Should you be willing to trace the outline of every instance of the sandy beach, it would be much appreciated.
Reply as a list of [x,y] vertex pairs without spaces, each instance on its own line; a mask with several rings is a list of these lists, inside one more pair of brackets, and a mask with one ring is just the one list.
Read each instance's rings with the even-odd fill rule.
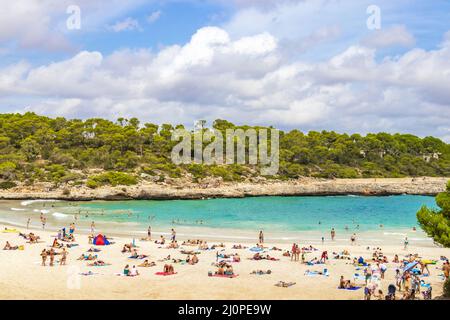
[[[363,269],[358,269],[348,260],[333,259],[333,252],[349,251],[351,257],[371,258],[375,246],[368,249],[366,244],[333,244],[330,239],[325,239],[324,245],[314,245],[318,250],[306,255],[307,260],[320,256],[323,250],[327,250],[330,258],[325,265],[321,264],[311,266],[293,261],[288,257],[281,256],[283,252],[290,249],[291,245],[284,243],[265,243],[267,248],[278,247],[284,251],[269,250],[266,252],[280,261],[260,261],[248,260],[255,254],[248,249],[232,249],[233,243],[225,242],[225,248],[203,251],[198,255],[199,261],[196,265],[173,263],[176,274],[168,276],[159,276],[154,273],[162,271],[165,262],[159,261],[171,254],[171,258],[185,259],[186,255],[179,253],[181,249],[198,251],[196,246],[182,246],[177,249],[168,249],[149,241],[136,240],[138,253],[148,255],[148,260],[156,262],[156,267],[138,267],[140,275],[136,277],[117,276],[127,263],[131,266],[140,264],[143,260],[128,259],[129,253],[121,253],[122,245],[133,242],[131,238],[121,237],[114,237],[114,244],[107,246],[99,246],[98,258],[112,265],[100,267],[88,267],[86,261],[80,261],[76,259],[93,246],[88,243],[88,235],[75,233],[77,246],[67,249],[69,253],[66,266],[41,266],[40,252],[44,249],[49,249],[57,232],[32,229],[16,228],[23,233],[32,232],[40,236],[42,243],[30,244],[17,233],[9,232],[0,232],[0,244],[3,248],[7,240],[12,245],[24,245],[24,250],[0,250],[0,286],[5,289],[0,292],[0,299],[346,299],[359,300],[364,298],[364,288],[353,291],[337,289],[341,274],[346,279],[353,279],[355,273],[363,274]],[[413,243],[405,251],[402,243],[395,244],[384,243],[381,250],[391,262],[396,253],[402,259],[409,253],[417,254],[424,259],[438,259],[437,265],[429,265],[431,275],[422,279],[433,286],[433,297],[441,295],[443,283],[440,256],[450,257],[450,250],[434,246],[420,247]],[[216,251],[226,254],[239,253],[242,262],[232,264],[237,278],[224,278],[208,277],[208,271],[218,270],[212,264],[216,262]],[[388,263],[385,279],[380,282],[380,287],[386,295],[388,285],[395,282],[395,269],[399,264]],[[305,275],[305,271],[323,271],[324,267],[329,270],[329,276],[316,275],[312,276]],[[278,281],[297,283],[289,288],[276,287]],[[249,274],[254,270],[269,270],[273,272],[268,275],[257,275]],[[254,243],[241,243],[248,247],[253,247],[257,241],[256,233]],[[95,274],[86,276],[79,274],[90,271]],[[14,227],[0,225],[1,230]],[[356,284],[363,285],[364,281],[356,281]],[[220,242],[207,242],[210,246]],[[300,243],[301,248],[310,244]],[[186,239],[180,238],[179,243]]]

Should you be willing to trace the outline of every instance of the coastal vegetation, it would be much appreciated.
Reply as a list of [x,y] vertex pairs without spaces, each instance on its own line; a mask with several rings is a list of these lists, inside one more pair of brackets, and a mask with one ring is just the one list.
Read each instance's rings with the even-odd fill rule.
[[[83,120],[77,119],[51,118],[31,113],[19,114],[0,114],[0,188],[5,189],[13,187],[17,184],[31,185],[36,182],[50,182],[55,186],[86,185],[92,188],[107,185],[133,185],[142,180],[161,182],[179,178],[198,182],[210,177],[228,181],[257,181],[260,177],[259,165],[216,165],[190,164],[174,165],[171,160],[171,150],[178,142],[171,139],[172,131],[182,125],[142,123],[136,118],[126,119],[120,118],[116,121],[97,118]],[[450,176],[450,145],[434,137],[421,138],[410,134],[371,133],[366,135],[338,133],[331,131],[312,131],[305,133],[298,130],[280,131],[280,167],[277,175],[264,178],[283,180],[296,179],[300,177],[336,178],[348,178],[438,176]],[[244,129],[253,128],[258,131],[261,127],[239,126],[225,120],[216,120],[212,126],[223,133],[227,129]]]
[[[445,192],[439,193],[436,197],[436,204],[439,206],[440,210],[434,210],[430,209],[425,206],[420,209],[417,213],[417,217],[420,225],[425,232],[436,242],[446,247],[450,247],[450,181],[449,181]],[[449,288],[450,290],[450,283]]]

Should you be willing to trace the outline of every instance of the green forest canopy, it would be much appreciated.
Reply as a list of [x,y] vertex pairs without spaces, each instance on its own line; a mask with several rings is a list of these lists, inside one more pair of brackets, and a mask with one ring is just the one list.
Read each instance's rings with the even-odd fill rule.
[[[150,123],[141,124],[137,118],[128,119],[120,118],[115,122],[98,118],[83,120],[76,119],[68,120],[62,117],[53,118],[27,113],[23,114],[0,114],[0,187],[9,188],[17,182],[28,184],[38,181],[47,181],[56,184],[85,184],[93,188],[101,185],[136,184],[140,179],[155,178],[159,181],[190,175],[194,181],[210,176],[221,177],[226,181],[239,181],[260,175],[257,167],[248,165],[202,165],[198,164],[174,165],[170,157],[172,148],[177,142],[171,141],[171,133],[174,128],[183,127],[169,124],[158,125]],[[306,134],[297,129],[287,132],[280,132],[280,168],[277,176],[268,177],[274,179],[293,179],[303,176],[333,178],[426,176],[450,176],[450,145],[434,137],[420,138],[410,134],[394,134],[382,133],[362,135],[358,134],[341,134],[331,131],[311,131]],[[213,127],[224,132],[228,128],[259,129],[263,127],[237,126],[225,120],[215,120]]]

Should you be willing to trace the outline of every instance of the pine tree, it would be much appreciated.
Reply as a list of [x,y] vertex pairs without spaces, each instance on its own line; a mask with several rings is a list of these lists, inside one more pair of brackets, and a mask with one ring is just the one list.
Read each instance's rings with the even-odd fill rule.
[[417,212],[417,216],[419,223],[422,228],[427,234],[428,236],[432,237],[434,241],[446,247],[450,247],[450,181],[449,181],[446,188],[446,191],[438,194],[436,197],[436,201],[437,205],[442,209],[438,210],[433,210],[428,208],[424,206]]

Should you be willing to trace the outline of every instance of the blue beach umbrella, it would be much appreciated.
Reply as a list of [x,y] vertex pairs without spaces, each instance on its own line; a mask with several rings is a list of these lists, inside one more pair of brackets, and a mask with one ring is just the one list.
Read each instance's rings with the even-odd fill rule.
[[408,263],[403,269],[403,273],[407,272],[414,268],[418,263],[417,261],[415,261]]

